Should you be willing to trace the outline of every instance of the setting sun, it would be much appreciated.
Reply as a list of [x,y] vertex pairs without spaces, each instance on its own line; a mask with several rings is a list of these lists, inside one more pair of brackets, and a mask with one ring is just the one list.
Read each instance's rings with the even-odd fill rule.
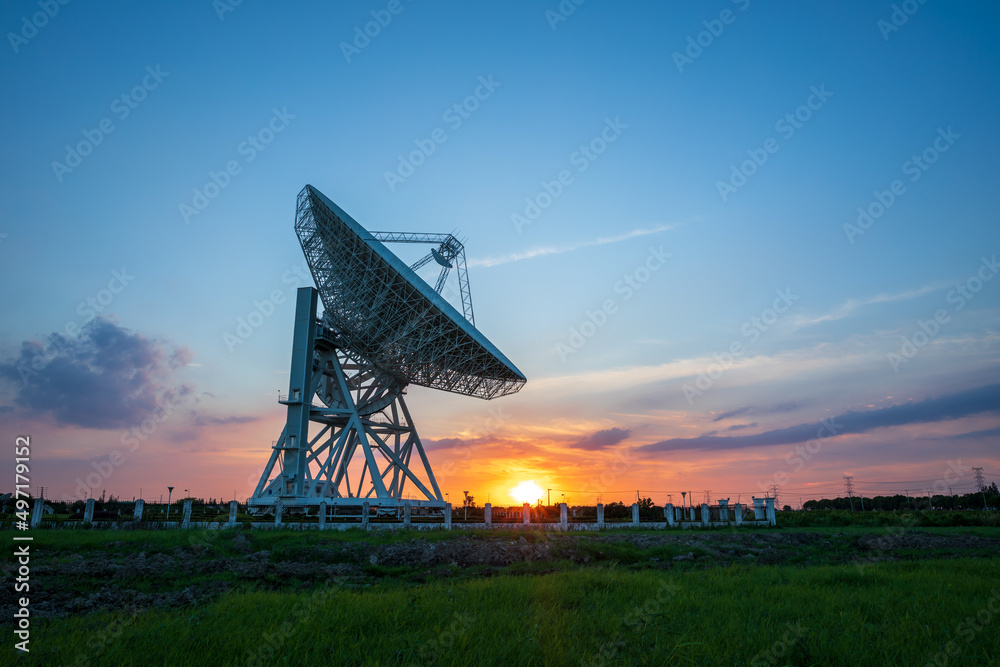
[[521,503],[534,503],[544,495],[544,490],[532,480],[528,480],[520,483],[509,492],[511,496]]

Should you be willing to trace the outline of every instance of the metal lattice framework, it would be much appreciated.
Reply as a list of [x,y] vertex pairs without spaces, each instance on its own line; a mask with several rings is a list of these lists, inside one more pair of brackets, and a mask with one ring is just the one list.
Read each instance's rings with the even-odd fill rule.
[[410,266],[411,270],[415,272],[433,260],[442,266],[434,288],[437,293],[441,294],[445,286],[447,277],[451,268],[457,268],[459,287],[464,316],[471,324],[475,323],[463,244],[451,234],[416,233],[402,232],[376,232],[371,232],[373,238],[382,242],[435,244],[438,248],[432,248],[428,254]]
[[[489,399],[519,391],[526,378],[474,326],[463,245],[452,234],[369,233],[316,189],[306,186],[298,196],[296,230],[318,288],[298,289],[289,392],[278,400],[287,407],[286,423],[249,502],[256,512],[280,502],[291,507],[351,505],[399,506],[403,502],[444,509],[445,502],[403,398],[408,383]],[[434,244],[429,255],[413,265],[418,268],[433,260],[443,267],[433,290],[379,241]],[[457,265],[464,317],[440,295],[449,270]],[[316,315],[319,296],[325,307],[321,318]],[[311,424],[320,429],[311,435]]]
[[298,196],[296,228],[302,248],[323,301],[325,317],[351,350],[402,382],[488,399],[516,392],[525,384],[526,378],[504,355],[447,302],[381,243],[332,202],[311,186],[306,186]]

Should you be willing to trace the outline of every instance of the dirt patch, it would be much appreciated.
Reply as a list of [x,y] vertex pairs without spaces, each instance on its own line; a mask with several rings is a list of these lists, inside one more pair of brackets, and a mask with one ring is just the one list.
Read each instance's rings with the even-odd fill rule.
[[[524,536],[472,534],[439,539],[416,538],[387,544],[331,541],[329,545],[288,548],[280,554],[254,548],[254,536],[240,533],[214,544],[196,542],[164,553],[152,551],[149,546],[118,543],[119,553],[110,542],[91,554],[53,552],[32,559],[31,600],[34,617],[57,617],[100,610],[136,612],[151,608],[202,605],[234,587],[250,585],[268,589],[306,588],[330,584],[350,588],[363,587],[390,575],[414,582],[458,576],[482,576],[503,572],[545,572],[554,568],[599,565],[613,561],[632,568],[681,569],[725,566],[735,564],[798,564],[865,563],[906,558],[943,558],[972,555],[1000,557],[1000,539],[966,534],[937,534],[916,530],[886,529],[877,533],[759,531],[706,532],[540,533]],[[13,587],[6,587],[0,597],[3,618],[11,620],[15,605]],[[14,577],[16,565],[8,562],[0,566],[0,575]]]

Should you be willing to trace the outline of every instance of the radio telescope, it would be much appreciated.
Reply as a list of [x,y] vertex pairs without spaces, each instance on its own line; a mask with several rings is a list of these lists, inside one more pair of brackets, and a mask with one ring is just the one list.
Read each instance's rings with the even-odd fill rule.
[[[442,509],[446,505],[403,397],[410,384],[488,399],[515,393],[526,383],[526,378],[475,326],[463,244],[451,234],[369,232],[310,184],[298,194],[295,228],[316,286],[300,288],[297,294],[289,389],[278,401],[287,406],[287,420],[249,501],[252,511],[267,511],[280,499],[283,507],[312,508],[362,504],[390,508],[406,504]],[[429,243],[431,252],[409,267],[382,243]],[[462,314],[441,295],[450,269],[457,268]],[[434,288],[414,272],[432,260],[442,267]],[[322,299],[323,313],[318,318],[318,297]]]

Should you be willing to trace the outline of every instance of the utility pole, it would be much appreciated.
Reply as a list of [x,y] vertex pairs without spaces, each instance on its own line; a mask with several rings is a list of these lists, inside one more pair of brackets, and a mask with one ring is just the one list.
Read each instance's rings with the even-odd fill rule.
[[850,499],[851,511],[853,512],[853,475],[844,475],[843,478],[845,483],[845,487],[848,495]]
[[550,488],[548,489],[547,490],[547,505],[551,507],[551,488]]
[[465,519],[467,522],[468,514],[468,493],[470,493],[466,490],[467,491],[463,491],[465,498],[464,502],[465,510]]

